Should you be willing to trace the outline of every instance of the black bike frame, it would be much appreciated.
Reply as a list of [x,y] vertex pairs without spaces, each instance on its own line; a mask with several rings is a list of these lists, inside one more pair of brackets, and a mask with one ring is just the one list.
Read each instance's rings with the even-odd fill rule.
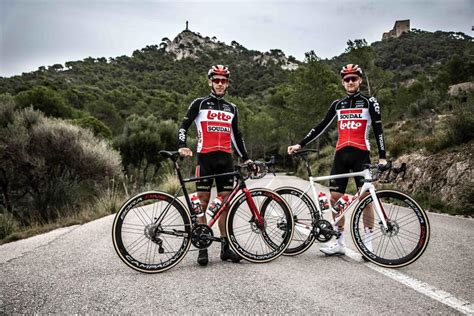
[[180,184],[180,189],[173,195],[175,200],[182,189],[193,223],[196,222],[197,217],[193,209],[189,195],[186,188],[185,184],[189,182],[196,182],[200,180],[222,177],[223,176],[233,176],[237,178],[237,182],[230,194],[225,198],[217,213],[211,218],[207,224],[211,228],[222,213],[228,209],[230,203],[241,189],[246,196],[249,207],[253,214],[257,218],[257,223],[263,227],[264,223],[253,200],[251,195],[240,172],[236,171],[200,177],[183,178],[177,161],[173,161]]

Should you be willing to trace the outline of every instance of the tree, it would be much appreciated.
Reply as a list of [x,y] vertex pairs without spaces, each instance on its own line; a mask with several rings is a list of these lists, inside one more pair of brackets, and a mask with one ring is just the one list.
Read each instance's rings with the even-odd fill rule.
[[[155,169],[159,167],[160,159],[159,151],[163,149],[163,145],[160,133],[160,124],[157,118],[153,115],[149,115],[145,117],[134,114],[127,118],[122,134],[117,137],[115,141],[115,146],[119,149],[122,154],[124,165],[130,173],[134,171],[131,169],[143,169],[143,177],[141,180],[142,183],[146,183],[149,177],[148,173],[150,169]],[[154,175],[156,172],[152,172]]]
[[65,102],[61,95],[55,91],[47,87],[41,86],[26,91],[20,92],[15,98],[17,105],[21,108],[32,107],[41,111],[48,116],[70,118],[73,116],[73,109],[68,105]]
[[368,45],[365,39],[357,39],[353,41],[349,40],[347,43],[348,46],[345,50],[346,55],[345,56],[346,64],[349,63],[358,64],[364,71],[365,84],[369,95],[375,96],[380,89],[384,88],[387,83],[390,82],[393,77],[390,73],[386,72],[375,64],[376,56],[374,49]]

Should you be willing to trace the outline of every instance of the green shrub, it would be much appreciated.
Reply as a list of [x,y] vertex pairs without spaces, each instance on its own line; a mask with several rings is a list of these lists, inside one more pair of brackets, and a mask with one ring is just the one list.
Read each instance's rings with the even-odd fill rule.
[[474,111],[470,108],[455,111],[442,125],[443,128],[439,130],[431,137],[426,140],[424,144],[425,149],[429,152],[434,153],[450,147],[468,143],[474,139]]
[[3,239],[18,230],[18,223],[12,215],[5,212],[1,212],[3,213],[0,213],[0,240]]
[[90,203],[91,197],[95,196],[100,188],[107,184],[107,179],[119,175],[121,171],[121,161],[119,153],[111,149],[106,141],[95,138],[90,131],[70,124],[58,119],[48,119],[41,112],[28,108],[14,112],[9,123],[0,125],[0,161],[2,193],[10,196],[9,200],[14,204],[6,206],[9,212],[24,226],[30,225],[35,221],[42,223],[47,223],[78,210],[85,204]]

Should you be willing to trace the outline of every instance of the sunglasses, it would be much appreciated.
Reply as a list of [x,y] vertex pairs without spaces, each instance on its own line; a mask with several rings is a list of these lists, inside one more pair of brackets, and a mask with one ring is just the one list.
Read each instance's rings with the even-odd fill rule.
[[349,76],[351,77],[346,77],[342,80],[345,82],[348,82],[346,83],[353,81],[351,82],[355,82],[359,80],[359,77],[353,76]]
[[228,83],[228,79],[219,78],[216,78],[212,79],[212,82],[216,84],[226,84]]

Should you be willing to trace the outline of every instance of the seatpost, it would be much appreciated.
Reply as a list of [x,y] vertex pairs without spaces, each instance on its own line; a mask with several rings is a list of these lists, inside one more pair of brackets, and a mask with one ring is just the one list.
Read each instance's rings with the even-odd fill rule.
[[305,165],[307,170],[308,176],[309,177],[313,176],[312,175],[311,170],[308,159],[305,157],[304,156]]
[[186,201],[189,207],[190,205],[191,207],[191,201],[188,195],[183,177],[182,176],[179,165],[177,161],[173,159],[174,166],[180,183]]

